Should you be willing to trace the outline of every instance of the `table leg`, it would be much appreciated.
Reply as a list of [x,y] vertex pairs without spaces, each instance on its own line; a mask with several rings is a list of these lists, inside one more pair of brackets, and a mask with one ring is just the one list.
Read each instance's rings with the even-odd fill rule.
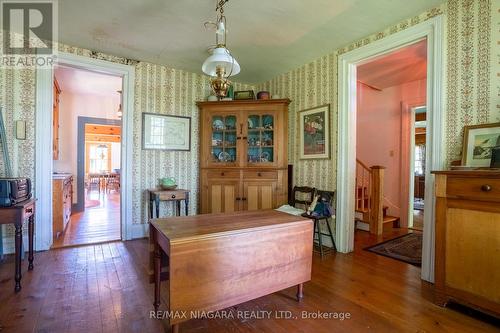
[[303,298],[304,297],[303,292],[303,283],[297,285],[297,292],[296,297],[298,302],[300,302]]
[[189,192],[187,192],[185,196],[185,213],[187,217],[188,215],[188,211],[189,211],[188,207],[189,203]]
[[181,204],[180,200],[177,200],[176,203],[176,216],[180,216],[181,208]]
[[161,268],[162,252],[156,238],[156,233],[155,231],[153,235],[154,249],[154,282],[155,280],[154,289],[155,289],[154,304],[155,311],[158,311],[161,302],[160,295],[161,273]]
[[171,332],[174,333],[178,333],[179,331],[179,324],[175,324],[171,326]]
[[155,193],[155,198],[156,218],[159,218],[159,206],[160,204],[159,195],[156,195]]
[[21,274],[21,263],[22,241],[22,224],[15,224],[15,291],[17,292],[21,290],[21,285],[20,283],[22,275]]
[[28,227],[29,247],[29,251],[28,260],[29,264],[28,266],[28,270],[33,270],[34,251],[33,247],[34,239],[34,214],[32,214],[29,218]]

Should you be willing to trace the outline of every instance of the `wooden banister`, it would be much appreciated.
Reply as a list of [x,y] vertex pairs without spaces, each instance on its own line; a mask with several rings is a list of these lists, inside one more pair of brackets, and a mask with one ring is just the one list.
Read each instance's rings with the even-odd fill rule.
[[372,234],[381,235],[383,231],[383,193],[384,177],[385,167],[381,166],[372,166],[371,168],[372,182],[370,198],[371,204],[370,227],[370,233]]

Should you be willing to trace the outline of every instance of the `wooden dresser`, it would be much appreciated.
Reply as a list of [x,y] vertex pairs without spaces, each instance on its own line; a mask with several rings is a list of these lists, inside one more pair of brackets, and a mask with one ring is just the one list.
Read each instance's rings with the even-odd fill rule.
[[53,177],[53,235],[54,239],[58,238],[64,231],[69,221],[70,221],[72,205],[73,192],[72,188],[73,184],[73,176],[69,174],[55,174]]
[[217,102],[201,102],[197,103],[200,110],[200,135],[201,213],[212,213],[275,208],[287,202],[288,184],[287,172],[288,164],[288,105],[291,101],[287,99],[273,100],[227,101]]
[[436,188],[435,273],[435,302],[444,307],[450,300],[473,307],[498,317],[500,316],[500,169],[479,171],[446,171],[434,172]]

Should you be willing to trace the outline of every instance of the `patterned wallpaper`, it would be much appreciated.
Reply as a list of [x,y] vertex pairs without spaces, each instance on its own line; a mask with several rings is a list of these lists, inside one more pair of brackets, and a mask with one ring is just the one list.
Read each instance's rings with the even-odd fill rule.
[[[500,26],[500,0],[472,0],[451,0],[446,3],[421,14],[398,23],[382,31],[361,39],[330,54],[257,86],[257,90],[268,90],[272,93],[291,99],[289,119],[289,139],[291,143],[289,151],[289,162],[295,165],[295,183],[330,189],[336,189],[336,151],[332,151],[332,160],[301,161],[296,148],[298,142],[297,125],[297,113],[304,109],[327,103],[331,104],[332,137],[332,147],[336,148],[337,126],[337,56],[402,30],[440,14],[444,14],[447,19],[446,29],[446,91],[448,96],[446,104],[446,148],[448,162],[460,158],[463,125],[500,121],[500,72],[498,68],[500,60],[500,38],[498,38]],[[496,36],[495,42],[491,42],[492,31]],[[494,67],[497,69],[494,74],[490,75]]]
[[[289,119],[289,162],[295,164],[295,183],[310,185],[325,189],[335,189],[336,183],[337,89],[337,59],[338,55],[389,35],[439,14],[445,14],[447,21],[446,33],[447,87],[447,118],[446,141],[448,161],[458,159],[460,152],[463,125],[484,122],[500,121],[500,0],[451,0],[443,5],[389,27],[385,30],[371,35],[301,67],[256,86],[256,90],[267,90],[291,99]],[[146,223],[145,189],[154,186],[161,176],[174,176],[181,186],[193,190],[191,212],[195,212],[197,204],[198,172],[198,114],[194,101],[202,99],[209,93],[208,82],[204,76],[149,63],[137,62],[80,48],[60,45],[60,51],[116,62],[136,65],[133,166],[133,213],[134,223]],[[32,69],[18,70],[0,69],[0,104],[8,112],[4,115],[7,125],[16,120],[27,120],[27,140],[8,140],[15,175],[29,176],[34,180],[35,90],[35,73]],[[154,152],[141,150],[141,112],[149,112],[192,116],[192,152]],[[299,161],[295,148],[298,141],[296,129],[298,111],[327,103],[331,105],[332,151],[330,160]],[[8,138],[14,138],[12,126],[7,126]],[[236,89],[252,89],[252,86],[237,85]],[[3,167],[0,160],[0,174],[3,174]]]

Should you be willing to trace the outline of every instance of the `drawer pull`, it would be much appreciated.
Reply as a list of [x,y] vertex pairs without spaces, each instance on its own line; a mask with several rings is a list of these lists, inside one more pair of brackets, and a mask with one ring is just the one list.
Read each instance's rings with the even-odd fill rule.
[[175,193],[174,195],[171,196],[172,199],[175,199],[176,197]]
[[224,176],[225,175],[224,172],[220,172],[222,173],[219,175]]
[[486,184],[481,186],[481,190],[485,192],[489,192],[493,189],[492,188],[490,185]]
[[259,177],[263,176],[262,175],[261,172],[258,172],[257,175]]
[[240,201],[241,199],[242,198],[236,197],[236,201]]

